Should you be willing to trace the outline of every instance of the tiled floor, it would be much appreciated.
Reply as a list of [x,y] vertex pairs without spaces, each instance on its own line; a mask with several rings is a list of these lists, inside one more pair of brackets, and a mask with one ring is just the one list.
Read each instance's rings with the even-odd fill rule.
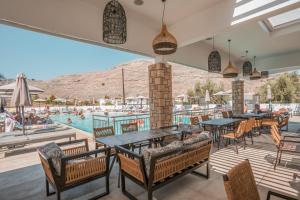
[[[190,200],[194,199],[201,200],[219,200],[226,199],[222,177],[222,173],[226,172],[233,166],[246,158],[250,160],[259,189],[261,197],[261,199],[266,199],[267,190],[274,190],[294,196],[300,199],[300,186],[299,179],[293,182],[293,174],[296,173],[300,174],[300,157],[283,154],[282,162],[274,171],[272,163],[276,155],[274,146],[269,135],[263,135],[254,138],[254,145],[250,145],[244,150],[240,148],[237,155],[232,147],[224,148],[211,154],[211,176],[209,180],[192,175],[187,175],[153,193],[156,199],[177,200]],[[44,176],[37,154],[34,152],[12,156],[0,159],[0,199],[3,200],[47,200],[54,200],[56,196],[46,197],[45,193]],[[62,193],[62,199],[86,199],[90,196],[104,191],[104,180],[97,180]],[[123,200],[127,199],[116,186],[118,171],[118,167],[115,165],[110,178],[110,194],[100,199],[109,200]],[[128,181],[128,190],[134,194],[139,199],[146,199],[146,192],[138,186]],[[290,124],[290,132],[296,132],[300,127],[300,118],[295,117],[291,119],[296,122]]]

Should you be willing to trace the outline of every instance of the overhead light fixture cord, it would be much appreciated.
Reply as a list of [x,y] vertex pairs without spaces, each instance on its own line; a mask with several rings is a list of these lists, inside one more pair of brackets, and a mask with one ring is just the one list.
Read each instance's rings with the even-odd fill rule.
[[230,45],[231,39],[228,39],[228,43],[229,53],[229,62],[230,60]]
[[162,0],[163,4],[164,4],[163,9],[162,22],[162,26],[164,24],[164,20],[165,8],[165,4],[166,0]]

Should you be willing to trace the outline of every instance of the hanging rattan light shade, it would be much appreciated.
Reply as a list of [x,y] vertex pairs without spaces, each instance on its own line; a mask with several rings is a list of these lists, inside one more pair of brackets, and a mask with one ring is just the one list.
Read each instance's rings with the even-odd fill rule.
[[256,70],[256,68],[254,68],[254,69],[251,76],[250,75],[250,80],[256,80],[261,78],[261,73]]
[[171,54],[176,52],[177,48],[177,41],[175,37],[170,33],[169,33],[165,24],[163,24],[162,27],[161,31],[154,39],[152,44],[154,52],[157,54],[162,55],[166,55]]
[[238,68],[234,66],[231,62],[230,57],[230,44],[231,40],[228,40],[229,50],[229,61],[228,65],[223,71],[223,78],[232,78],[237,77],[239,72]]
[[223,78],[233,78],[238,76],[238,70],[231,62],[230,60],[228,64],[228,65],[223,71]]
[[212,38],[213,40],[213,51],[209,54],[208,61],[208,72],[212,72],[217,73],[221,72],[221,58],[220,54],[216,49],[215,51],[214,44],[214,37]]
[[109,44],[123,44],[126,42],[127,36],[127,29],[126,16],[125,11],[121,4],[116,0],[112,0],[106,4],[103,15],[103,41]]
[[[243,64],[243,76],[248,76],[252,75],[252,63],[248,60],[246,60],[244,63]],[[248,50],[246,50],[246,59],[248,59],[247,58]]]
[[176,52],[177,48],[177,41],[175,37],[169,32],[168,32],[166,24],[164,22],[165,3],[166,0],[162,0],[162,1],[164,4],[162,19],[162,27],[160,32],[154,39],[152,43],[152,46],[155,53],[161,55],[168,55]]
[[[258,71],[257,71],[256,67],[254,67],[254,70],[253,71],[251,77],[250,75],[250,80],[256,80],[261,78],[261,73]],[[254,61],[254,66],[255,66],[255,61],[256,57],[255,55],[253,59],[254,60],[253,63]]]

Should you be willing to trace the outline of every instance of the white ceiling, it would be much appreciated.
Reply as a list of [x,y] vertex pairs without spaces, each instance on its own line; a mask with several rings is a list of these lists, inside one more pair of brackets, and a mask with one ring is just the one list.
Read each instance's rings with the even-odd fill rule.
[[[165,18],[165,22],[167,25],[171,25],[184,18],[190,15],[205,9],[223,0],[166,0]],[[135,10],[139,15],[142,15],[158,23],[162,22],[161,21],[163,8],[163,4],[161,0],[144,0],[144,4],[140,6],[135,5],[133,0],[120,0],[121,4],[131,10]]]
[[[211,42],[204,41],[205,38],[215,35],[216,39],[216,46],[220,49],[222,56],[222,64],[226,65],[228,59],[227,54],[227,39],[231,37],[232,41],[233,62],[242,62],[241,56],[247,48],[250,56],[256,55],[260,63],[269,68],[275,68],[300,66],[300,25],[296,24],[288,28],[271,32],[265,32],[257,22],[277,14],[300,7],[300,2],[270,12],[233,26],[230,25],[234,19],[233,14],[234,10],[237,5],[235,0],[168,0],[166,6],[166,20],[169,30],[177,39],[179,48],[175,54],[166,57],[170,61],[198,68],[207,69],[207,58],[211,50]],[[145,55],[155,57],[151,46],[153,38],[157,35],[160,29],[162,12],[163,6],[161,0],[144,0],[144,4],[141,6],[134,5],[134,0],[119,0],[124,7],[127,17],[127,42],[122,45],[110,45],[103,42],[102,37],[102,19],[104,7],[109,0],[0,0],[0,23],[3,23],[27,29],[77,40],[94,44],[142,54]],[[248,2],[253,0],[245,0],[241,2]],[[280,3],[280,0],[275,0]]]
[[[257,21],[242,25],[237,28],[215,35],[215,47],[227,51],[228,47],[227,39],[231,39],[231,51],[236,57],[240,57],[245,55],[245,50],[249,50],[248,57],[256,56],[261,58],[270,56],[274,55],[283,54],[296,51],[300,51],[300,31],[296,31],[291,33],[287,33],[282,35],[272,35],[268,32],[264,31]],[[201,45],[204,43],[212,44],[212,41],[201,41],[197,44]]]

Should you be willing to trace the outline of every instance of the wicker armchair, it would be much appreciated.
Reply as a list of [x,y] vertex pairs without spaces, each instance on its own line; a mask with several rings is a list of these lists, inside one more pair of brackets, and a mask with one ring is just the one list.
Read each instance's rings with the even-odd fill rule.
[[[95,142],[95,149],[101,148],[105,146],[105,145],[96,141],[97,138],[99,138],[111,136],[115,135],[114,129],[111,125],[110,127],[96,128],[94,128],[93,133],[94,138]],[[112,150],[111,154],[113,155],[116,152],[113,149]]]
[[[232,139],[234,142],[236,150],[236,153],[238,153],[238,145],[237,147],[238,140],[243,139],[244,141],[244,147],[245,149],[246,142],[245,138],[245,134],[247,122],[246,120],[240,123],[238,127],[235,131],[226,133],[226,134],[220,136],[222,139],[223,142],[225,138],[227,140],[226,143],[227,145],[228,140]],[[220,145],[220,141],[218,141],[218,149]]]
[[229,118],[229,115],[227,111],[222,111],[222,117],[225,118]]
[[136,132],[138,131],[138,126],[137,122],[133,122],[131,123],[125,124],[121,124],[122,133],[125,134],[123,133]]
[[229,118],[232,118],[233,116],[233,110],[232,112],[231,110],[227,112]]
[[[61,162],[60,169],[60,174],[58,175],[53,163],[52,158],[48,157],[45,153],[41,147],[37,149],[46,178],[46,191],[47,197],[56,193],[57,200],[60,200],[60,196],[61,192],[65,191],[80,185],[94,180],[100,178],[105,177],[106,181],[106,188],[105,192],[101,194],[96,196],[95,199],[103,196],[109,194],[109,176],[110,148],[104,148],[97,150],[89,151],[87,139],[82,139],[69,142],[59,143],[58,146],[62,147],[64,154],[60,161]],[[56,192],[50,192],[49,183],[55,191]],[[69,145],[73,146],[68,148]]]
[[288,115],[284,116],[280,115],[279,118],[278,126],[280,129],[281,131],[283,127],[287,127],[286,128],[284,131],[288,131],[289,116]]
[[[125,124],[121,124],[122,134],[130,133],[134,132],[137,133],[138,131],[138,123],[136,122],[130,122],[132,123]],[[151,145],[150,144],[149,141],[143,141],[145,142],[141,142],[135,143],[130,145],[129,148],[131,148],[133,150],[137,148],[139,149],[139,153],[141,153],[141,151],[142,147],[147,146]]]
[[[260,197],[258,191],[253,173],[251,168],[250,161],[246,160],[235,166],[225,175],[223,175],[224,185],[228,200],[260,200]],[[278,197],[289,200],[296,200],[296,199],[289,197],[270,191],[269,191],[267,195],[267,200],[269,200],[270,199],[272,195]]]
[[[245,133],[251,138],[251,142],[253,146],[253,129],[254,131],[256,121],[255,118],[249,118],[251,119],[247,120],[247,123],[245,129]],[[246,139],[245,141],[245,146],[246,144]]]
[[276,169],[277,164],[281,162],[281,157],[283,152],[289,153],[292,154],[300,154],[300,152],[297,147],[299,147],[300,145],[300,136],[285,136],[282,138],[281,134],[280,136],[280,131],[276,125],[272,125],[274,126],[271,126],[271,135],[274,142],[276,146],[277,150],[277,154],[276,159],[274,165],[274,169]]
[[191,126],[192,134],[197,134],[202,132],[201,123],[200,125],[199,117],[197,116],[194,116],[190,117]]
[[[206,121],[210,120],[209,115],[201,115],[201,119],[202,121]],[[204,130],[204,131],[208,131],[211,132],[211,127],[209,126],[203,126]]]
[[204,121],[208,121],[209,119],[209,115],[201,115],[201,120]]

